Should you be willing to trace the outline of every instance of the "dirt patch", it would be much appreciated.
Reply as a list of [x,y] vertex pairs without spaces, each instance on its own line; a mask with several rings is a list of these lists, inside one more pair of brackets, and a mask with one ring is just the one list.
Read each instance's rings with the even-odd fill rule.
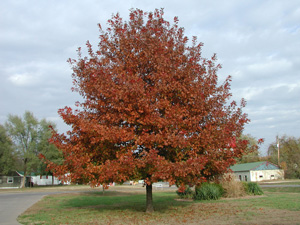
[[193,202],[195,200],[191,199],[174,199],[175,201],[188,202]]
[[241,208],[239,203],[218,203],[216,204],[203,204],[195,205],[191,208],[195,209],[193,211],[201,211],[194,215],[190,214],[187,223],[190,224],[204,224],[202,225],[219,224],[221,225],[226,224],[299,224],[299,212],[293,211],[273,209],[259,208],[252,207],[246,208]]
[[259,198],[266,197],[266,195],[246,195],[248,196],[234,197],[228,198],[230,197],[225,198],[221,198],[221,200],[233,200],[244,199],[248,199]]

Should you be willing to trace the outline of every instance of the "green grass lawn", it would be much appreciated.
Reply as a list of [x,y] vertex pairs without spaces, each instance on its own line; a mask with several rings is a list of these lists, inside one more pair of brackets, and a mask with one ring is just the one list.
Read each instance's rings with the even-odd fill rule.
[[265,193],[265,196],[259,198],[255,198],[245,199],[234,200],[242,203],[246,203],[244,207],[248,207],[250,206],[259,208],[261,207],[265,207],[275,209],[281,209],[295,211],[300,211],[300,193],[273,193],[267,192],[269,193]]
[[223,199],[215,201],[178,201],[178,197],[175,192],[153,192],[155,213],[149,214],[145,213],[145,193],[128,191],[124,192],[109,190],[102,194],[102,192],[92,192],[54,195],[45,197],[24,213],[17,220],[23,224],[239,224],[244,222],[249,224],[300,224],[299,212],[300,210],[300,188],[296,189],[290,187],[285,191],[279,190],[272,188],[264,188],[265,195],[245,198],[231,199]]
[[156,193],[154,195],[154,205],[156,212],[150,215],[145,213],[145,203],[146,199],[145,194],[140,194],[120,193],[107,191],[104,195],[98,192],[81,194],[68,194],[48,196],[34,206],[21,216],[19,217],[19,221],[23,224],[80,224],[93,223],[93,221],[101,221],[105,224],[110,222],[112,220],[119,221],[123,221],[122,217],[127,221],[135,221],[139,218],[143,218],[143,220],[151,221],[161,216],[165,213],[169,214],[171,210],[179,207],[183,207],[191,203],[173,200],[177,197],[175,193],[166,192]]

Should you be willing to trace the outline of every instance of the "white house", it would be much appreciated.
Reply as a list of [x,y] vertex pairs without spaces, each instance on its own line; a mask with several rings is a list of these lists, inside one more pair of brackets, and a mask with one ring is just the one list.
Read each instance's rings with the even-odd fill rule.
[[58,177],[53,177],[50,175],[38,175],[36,176],[31,176],[31,181],[33,185],[41,186],[44,185],[57,185],[61,184],[61,181],[56,178]]
[[230,169],[232,170],[238,180],[242,181],[247,181],[256,182],[260,181],[284,179],[284,171],[281,169],[276,165],[266,161],[261,161],[263,162],[254,162],[250,163],[238,164],[231,166]]
[[[69,181],[65,182],[60,181],[57,177],[53,177],[50,175],[36,175],[35,173],[31,173],[26,176],[25,181],[25,187],[39,186],[54,185],[61,185],[59,184],[69,185],[70,183]],[[0,175],[0,188],[20,188],[22,183],[22,181],[24,178],[24,172],[20,171],[12,171],[4,175]]]

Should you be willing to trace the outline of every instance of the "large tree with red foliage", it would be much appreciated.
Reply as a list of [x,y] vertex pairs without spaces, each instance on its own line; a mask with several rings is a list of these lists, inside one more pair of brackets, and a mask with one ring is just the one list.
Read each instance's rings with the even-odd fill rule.
[[172,25],[163,18],[163,10],[145,13],[141,10],[131,10],[129,21],[125,23],[118,14],[108,21],[108,29],[104,32],[99,24],[100,38],[98,48],[95,52],[87,41],[88,57],[83,57],[79,48],[78,60],[70,59],[73,71],[74,90],[80,93],[84,100],[77,104],[78,108],[74,110],[68,107],[58,110],[66,124],[73,126],[71,130],[65,134],[54,133],[52,140],[64,155],[64,162],[60,166],[49,162],[49,167],[58,174],[69,172],[71,179],[95,185],[141,179],[145,180],[147,197],[146,212],[153,212],[152,197],[152,182],[165,181],[178,185],[189,184],[199,184],[227,171],[228,167],[235,163],[235,157],[240,157],[248,143],[240,138],[245,124],[249,121],[241,109],[246,105],[243,99],[239,107],[234,101],[230,102],[230,75],[222,84],[218,84],[217,70],[222,66],[216,64],[216,55],[210,59],[202,58],[201,53],[202,43],[198,43],[194,36],[188,47],[188,39],[184,34],[184,29],[178,26],[178,20],[176,16]]

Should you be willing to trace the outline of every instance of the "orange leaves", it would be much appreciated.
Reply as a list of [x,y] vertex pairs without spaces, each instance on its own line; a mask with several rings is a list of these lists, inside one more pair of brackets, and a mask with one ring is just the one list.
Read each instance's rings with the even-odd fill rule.
[[265,139],[261,138],[259,139],[258,140],[258,144],[261,144],[265,141],[263,140]]
[[178,18],[174,17],[174,25],[163,19],[163,10],[156,10],[152,13],[145,13],[141,10],[130,10],[130,19],[125,23],[118,13],[109,20],[109,28],[104,32],[99,24],[100,38],[98,49],[94,52],[91,45],[87,43],[89,57],[82,57],[79,49],[78,60],[69,60],[73,70],[74,88],[85,100],[81,103],[77,102],[78,109],[74,111],[68,106],[58,111],[66,123],[72,126],[72,130],[66,135],[53,134],[52,141],[64,153],[65,161],[56,167],[58,172],[71,172],[71,178],[95,185],[117,181],[121,182],[130,179],[143,179],[150,183],[162,180],[171,182],[195,184],[226,171],[228,166],[234,162],[234,158],[240,155],[246,145],[237,140],[241,134],[245,124],[249,122],[246,115],[241,112],[246,103],[243,99],[239,108],[235,102],[229,103],[231,78],[229,76],[222,85],[218,85],[217,71],[221,68],[216,62],[216,54],[209,59],[203,58],[201,54],[202,43],[197,43],[197,39],[193,37],[192,46],[187,46],[188,39],[184,34],[184,29],[178,27]]
[[178,191],[180,193],[181,193],[185,192],[186,188],[185,184],[183,183],[179,186]]

